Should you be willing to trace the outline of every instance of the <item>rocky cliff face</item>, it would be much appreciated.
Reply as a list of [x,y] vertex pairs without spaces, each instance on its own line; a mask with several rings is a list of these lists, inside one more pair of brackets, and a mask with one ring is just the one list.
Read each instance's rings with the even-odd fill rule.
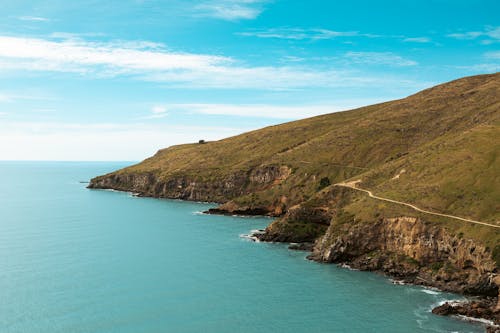
[[496,263],[492,260],[491,251],[469,239],[462,239],[448,233],[445,229],[426,223],[420,219],[412,217],[398,217],[396,218],[383,218],[373,223],[344,224],[340,225],[332,223],[324,235],[318,239],[311,257],[316,260],[324,262],[346,263],[355,268],[366,270],[382,271],[407,282],[432,286],[449,291],[475,295],[498,296],[498,287],[494,281],[496,274]]
[[[493,223],[498,221],[498,158],[499,111],[500,73],[456,80],[399,100],[270,127],[214,142],[175,146],[160,150],[156,155],[136,165],[91,180],[89,188],[113,189],[133,192],[146,196],[222,203],[210,213],[227,214],[267,215],[281,217],[271,223],[258,237],[264,241],[295,242],[297,248],[308,248],[304,242],[316,242],[311,258],[322,262],[345,263],[359,269],[380,271],[408,282],[433,286],[446,290],[493,298],[483,304],[495,304],[500,283],[496,265],[500,265],[500,231],[482,229],[476,225],[457,225],[428,217],[404,207],[369,199],[366,195],[336,187],[332,184],[362,178],[362,186],[375,192],[390,194],[391,198],[459,216],[466,216]],[[488,309],[498,319],[500,306]],[[468,312],[464,307],[455,313]],[[475,311],[472,315],[488,311]]]
[[286,208],[287,200],[282,198],[271,204],[258,207],[242,206],[229,200],[234,198],[264,190],[280,184],[290,176],[291,170],[288,166],[264,165],[245,172],[241,171],[211,180],[201,179],[195,176],[179,175],[160,178],[154,173],[115,173],[98,177],[92,179],[88,187],[94,189],[112,189],[137,193],[141,196],[199,201],[226,203],[216,209],[210,211],[214,213],[229,214],[263,215],[280,216]]
[[111,189],[134,192],[142,196],[200,201],[220,201],[243,194],[247,177],[243,174],[233,174],[223,179],[211,182],[202,182],[194,177],[185,176],[171,177],[167,179],[160,179],[152,173],[142,174],[126,173],[128,174],[114,174],[107,176],[99,177],[91,180],[88,188],[99,189]]
[[464,294],[485,296],[483,300],[467,304],[445,305],[436,309],[436,314],[459,314],[473,317],[486,318],[500,325],[500,305],[499,300],[500,276],[490,250],[471,240],[452,235],[443,228],[427,223],[416,217],[382,218],[372,223],[346,223],[342,224],[332,223],[324,235],[317,240],[310,258],[321,262],[342,263],[361,270],[379,271],[407,283],[436,287],[442,290]]

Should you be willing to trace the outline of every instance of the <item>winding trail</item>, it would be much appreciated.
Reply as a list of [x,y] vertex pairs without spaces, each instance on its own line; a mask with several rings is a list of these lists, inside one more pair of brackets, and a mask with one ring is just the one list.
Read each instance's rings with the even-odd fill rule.
[[446,217],[475,224],[487,226],[495,228],[500,228],[500,225],[496,225],[488,223],[477,221],[456,216],[452,215],[438,213],[422,209],[412,204],[391,199],[377,196],[375,195],[369,190],[363,189],[356,186],[362,180],[354,180],[356,181],[344,182],[334,184],[334,186],[346,187],[354,190],[361,191],[367,193],[370,197],[375,199],[393,203],[403,205],[411,208],[417,211],[428,214],[438,216]]

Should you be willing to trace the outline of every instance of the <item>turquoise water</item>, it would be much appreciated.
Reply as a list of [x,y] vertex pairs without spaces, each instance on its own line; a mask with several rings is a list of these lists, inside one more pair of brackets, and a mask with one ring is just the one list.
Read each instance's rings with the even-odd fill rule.
[[262,228],[269,223],[269,219],[214,216],[198,214],[212,205],[206,204],[133,197],[127,193],[87,190],[81,181],[126,165],[117,163],[0,162],[0,333],[17,332],[204,332],[483,332],[483,327],[432,315],[429,310],[439,301],[461,297],[412,286],[392,285],[388,279],[375,274],[350,270],[305,260],[305,252],[290,251],[282,244],[254,243],[238,236],[253,229]]

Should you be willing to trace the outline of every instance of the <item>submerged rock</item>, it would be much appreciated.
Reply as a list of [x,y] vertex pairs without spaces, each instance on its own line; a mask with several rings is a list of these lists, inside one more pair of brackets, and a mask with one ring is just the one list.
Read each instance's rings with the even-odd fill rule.
[[292,250],[305,251],[311,252],[312,251],[314,247],[314,243],[304,242],[306,243],[290,243],[288,247],[288,249]]
[[431,313],[443,316],[457,316],[462,319],[474,321],[479,321],[488,324],[488,332],[500,332],[500,311],[495,311],[496,299],[492,298],[484,298],[484,299],[467,302],[447,302],[434,308]]

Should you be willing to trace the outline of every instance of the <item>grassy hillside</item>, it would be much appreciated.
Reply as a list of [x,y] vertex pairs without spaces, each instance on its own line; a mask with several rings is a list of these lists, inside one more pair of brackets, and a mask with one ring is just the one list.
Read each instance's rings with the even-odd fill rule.
[[500,221],[500,122],[496,121],[490,124],[482,124],[460,133],[451,135],[447,134],[418,149],[409,155],[363,174],[361,187],[370,189],[379,195],[413,203],[422,208],[438,212],[451,212],[455,215],[487,222]]
[[[277,204],[281,205],[280,214],[292,206],[313,197],[322,187],[351,178],[363,180],[361,186],[397,200],[409,201],[432,210],[493,222],[498,221],[500,196],[499,163],[500,73],[464,78],[434,87],[403,99],[343,112],[329,114],[270,127],[214,142],[175,146],[161,150],[154,156],[136,165],[93,180],[94,187],[99,187],[100,180],[113,175],[153,175],[156,182],[167,182],[180,178],[205,186],[199,191],[206,191],[210,199],[210,184],[231,180],[237,175],[247,180],[237,183],[241,190],[211,196],[214,201],[225,202],[231,200],[234,205],[271,211]],[[277,179],[254,179],[256,174],[265,173],[266,167],[286,166],[290,171],[289,175],[267,175]],[[127,189],[128,184],[122,184],[121,189]],[[140,192],[142,188],[130,188]]]
[[[346,263],[357,269],[383,272],[405,282],[426,285],[454,292],[493,297],[474,305],[466,315],[489,319],[500,324],[498,296],[500,289],[500,227],[500,196],[500,73],[463,78],[431,88],[406,98],[349,111],[329,114],[270,127],[214,142],[180,145],[161,150],[154,156],[136,165],[92,179],[89,188],[110,188],[135,192],[147,196],[209,201],[222,203],[213,213],[244,214],[265,214],[278,217],[258,237],[263,241],[300,242],[300,247],[313,249],[310,258],[324,262]],[[429,211],[489,223],[484,225],[418,211],[401,202]],[[339,183],[357,183],[357,188],[346,187]],[[369,190],[380,199],[374,198],[359,189]]]

